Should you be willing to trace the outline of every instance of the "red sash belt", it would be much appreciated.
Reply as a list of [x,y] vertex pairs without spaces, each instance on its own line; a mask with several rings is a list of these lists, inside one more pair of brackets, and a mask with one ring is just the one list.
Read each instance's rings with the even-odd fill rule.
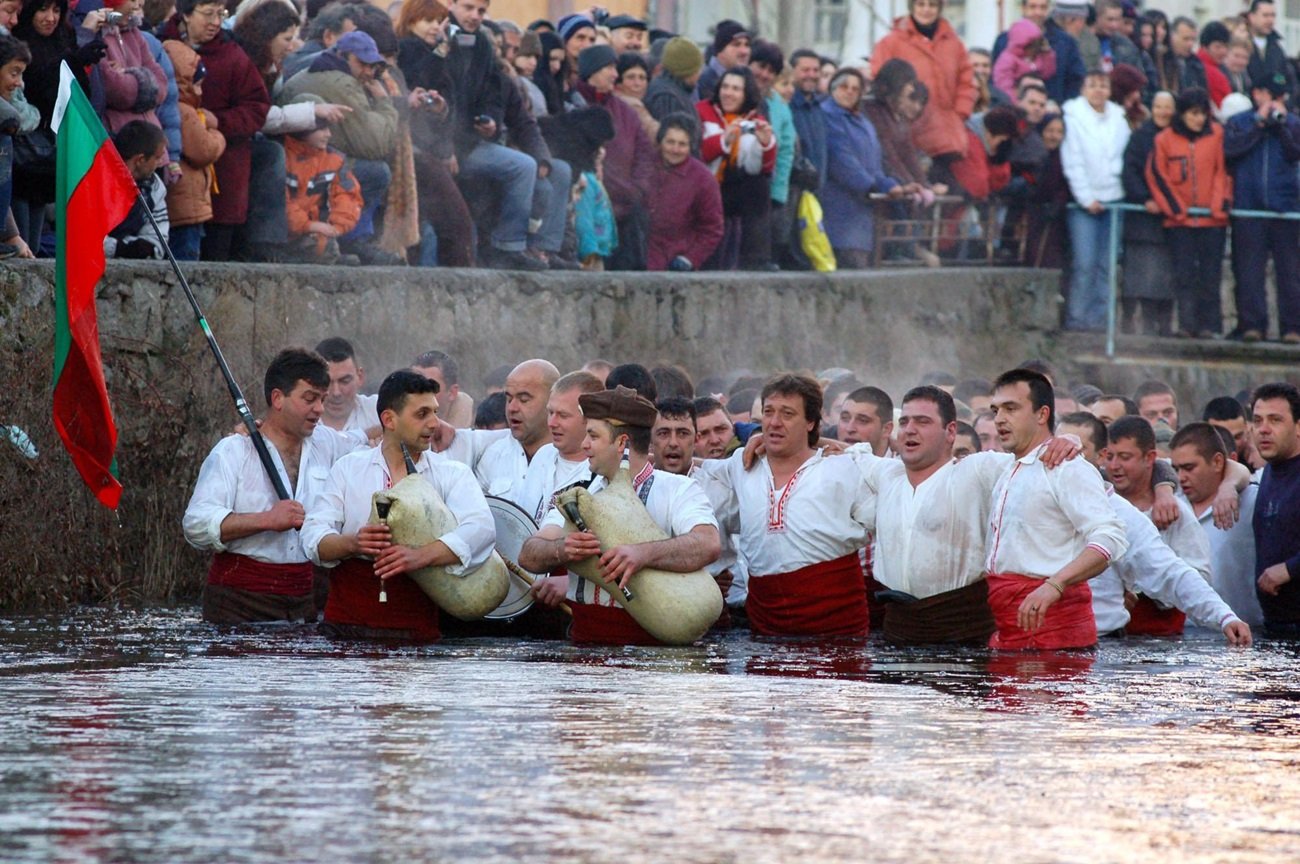
[[579,603],[571,603],[573,614],[570,637],[575,644],[624,645],[659,645],[663,644],[649,633],[622,607]]
[[284,564],[262,562],[241,554],[220,551],[214,555],[209,570],[207,580],[208,584],[233,588],[255,593],[294,596],[308,595],[312,592],[313,570],[311,562]]
[[988,602],[998,628],[989,641],[990,648],[1007,650],[1085,648],[1097,644],[1097,634],[1090,589],[1085,582],[1065,588],[1064,595],[1047,609],[1044,622],[1036,631],[1026,631],[1017,626],[1018,611],[1024,599],[1043,584],[1044,579],[1015,574],[1000,574],[989,573],[987,577],[988,587]]
[[367,628],[405,631],[403,637],[421,641],[437,641],[441,636],[438,620],[438,606],[405,574],[389,578],[385,584],[387,603],[378,602],[381,581],[374,573],[373,562],[359,558],[349,558],[330,570],[330,586],[323,619],[328,623],[359,626]]
[[1139,595],[1137,602],[1130,612],[1130,620],[1124,631],[1131,635],[1168,636],[1176,636],[1183,634],[1186,614],[1177,608],[1162,609],[1154,601],[1144,595]]
[[836,559],[807,566],[788,573],[750,577],[746,609],[753,632],[760,635],[864,636],[869,632],[869,622],[864,575],[858,552],[854,552]]

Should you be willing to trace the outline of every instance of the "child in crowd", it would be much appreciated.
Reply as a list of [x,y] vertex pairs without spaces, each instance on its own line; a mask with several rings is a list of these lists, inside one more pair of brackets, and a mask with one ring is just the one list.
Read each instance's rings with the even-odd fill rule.
[[226,144],[224,136],[219,130],[216,115],[201,108],[202,84],[206,71],[197,53],[187,45],[177,40],[169,40],[163,44],[175,68],[182,136],[180,178],[167,192],[167,207],[171,223],[169,240],[174,256],[180,261],[198,261],[204,224],[212,218],[212,193],[215,182],[214,164],[224,152]]
[[[160,259],[164,257],[164,245],[169,227],[165,185],[156,172],[169,160],[166,135],[159,126],[144,120],[127,121],[113,138],[114,144],[142,194],[138,196],[126,218],[104,238],[105,258],[138,259]],[[145,206],[150,207],[157,230],[149,220]]]
[[[290,134],[284,138],[286,164],[287,208],[290,242],[290,257],[304,262],[327,264],[341,260],[337,238],[351,231],[359,220],[363,205],[360,187],[341,152],[329,146],[331,131],[327,120],[318,117],[315,130]],[[356,263],[355,258],[349,257],[348,263]]]

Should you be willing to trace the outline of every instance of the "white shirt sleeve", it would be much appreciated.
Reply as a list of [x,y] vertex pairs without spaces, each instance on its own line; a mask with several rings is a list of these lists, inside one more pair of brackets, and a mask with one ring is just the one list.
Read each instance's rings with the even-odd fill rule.
[[324,562],[319,557],[319,543],[327,536],[340,533],[345,520],[345,498],[346,474],[337,461],[331,469],[329,479],[316,499],[312,507],[308,509],[306,518],[300,532],[300,540],[304,555],[315,564],[327,568],[337,566],[337,561]]
[[463,576],[479,568],[487,561],[495,547],[495,524],[481,488],[466,467],[452,462],[443,462],[436,466],[437,485],[446,504],[458,521],[457,527],[439,538],[457,557],[461,563],[446,567],[448,573],[454,576]]
[[1110,561],[1119,559],[1128,547],[1124,526],[1115,514],[1097,469],[1085,460],[1075,458],[1045,473],[1053,480],[1056,501],[1077,532],[1084,537],[1087,546],[1100,552]]
[[689,533],[696,526],[705,525],[718,528],[718,523],[712,506],[701,485],[691,478],[681,478],[686,481],[680,484],[672,503],[671,521],[673,538]]
[[733,535],[740,534],[739,502],[731,472],[743,470],[741,462],[743,452],[739,450],[728,459],[705,459],[697,466],[691,476],[699,485],[711,506],[717,525]]
[[225,518],[234,512],[235,496],[238,480],[238,466],[230,447],[223,439],[209,453],[202,464],[194,491],[182,519],[182,524],[185,540],[198,549],[219,552],[227,550],[221,539],[221,525]]

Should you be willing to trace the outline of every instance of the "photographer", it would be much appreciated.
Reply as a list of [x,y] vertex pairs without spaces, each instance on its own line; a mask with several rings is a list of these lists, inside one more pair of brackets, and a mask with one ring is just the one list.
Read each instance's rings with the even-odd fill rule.
[[[1236,209],[1294,212],[1300,209],[1300,190],[1296,164],[1300,159],[1300,121],[1286,109],[1287,79],[1280,73],[1252,85],[1251,94],[1256,110],[1231,117],[1225,127],[1224,151],[1235,186]],[[1300,222],[1274,219],[1232,218],[1232,265],[1236,284],[1237,334],[1244,341],[1259,341],[1268,331],[1265,273],[1269,253],[1273,256],[1277,282],[1280,333],[1284,342],[1300,344]]]

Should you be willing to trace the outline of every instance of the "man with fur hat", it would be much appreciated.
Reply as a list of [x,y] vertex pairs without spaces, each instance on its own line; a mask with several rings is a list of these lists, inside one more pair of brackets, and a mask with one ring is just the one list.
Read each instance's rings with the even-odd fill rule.
[[587,532],[564,533],[564,517],[553,507],[544,519],[540,530],[523,545],[518,564],[535,573],[568,563],[600,555],[601,571],[609,586],[605,588],[571,574],[568,596],[575,615],[570,635],[574,642],[604,644],[658,644],[612,597],[615,584],[623,588],[638,571],[649,568],[686,573],[701,569],[719,558],[720,542],[716,517],[702,488],[692,478],[655,469],[649,459],[651,431],[658,414],[654,404],[631,389],[620,387],[579,396],[579,404],[587,421],[584,446],[594,478],[589,488],[594,494],[607,486],[620,470],[627,470],[634,490],[658,526],[669,536],[664,540],[614,546],[602,552],[599,539]]

